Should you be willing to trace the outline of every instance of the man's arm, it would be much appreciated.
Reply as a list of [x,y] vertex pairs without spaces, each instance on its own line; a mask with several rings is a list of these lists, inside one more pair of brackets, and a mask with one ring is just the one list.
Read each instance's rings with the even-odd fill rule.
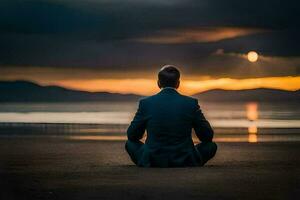
[[201,142],[211,142],[214,134],[214,132],[210,124],[206,119],[200,108],[199,103],[198,105],[198,100],[195,100],[195,110],[194,114],[193,127],[197,136]]
[[139,103],[139,106],[134,118],[131,123],[127,130],[127,134],[128,140],[134,141],[138,141],[143,137],[145,130],[146,126],[146,122],[145,117],[143,111],[142,101],[143,103],[142,99]]

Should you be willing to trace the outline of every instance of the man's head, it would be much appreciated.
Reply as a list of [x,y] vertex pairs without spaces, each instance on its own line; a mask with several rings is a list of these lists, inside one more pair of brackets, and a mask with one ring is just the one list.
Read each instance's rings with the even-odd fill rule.
[[178,88],[180,83],[180,74],[179,70],[175,67],[171,65],[167,65],[163,67],[162,67],[158,74],[158,84],[159,88],[169,87]]

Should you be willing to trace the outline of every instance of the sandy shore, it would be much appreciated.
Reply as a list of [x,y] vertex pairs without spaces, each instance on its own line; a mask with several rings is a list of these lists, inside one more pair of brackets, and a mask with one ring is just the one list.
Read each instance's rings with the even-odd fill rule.
[[52,138],[0,137],[0,180],[1,188],[0,199],[114,199],[229,199],[296,199],[300,197],[300,142],[274,143],[219,143],[219,150],[216,157],[203,168],[145,169],[134,167],[123,149],[124,142],[108,141],[75,141],[58,138]]

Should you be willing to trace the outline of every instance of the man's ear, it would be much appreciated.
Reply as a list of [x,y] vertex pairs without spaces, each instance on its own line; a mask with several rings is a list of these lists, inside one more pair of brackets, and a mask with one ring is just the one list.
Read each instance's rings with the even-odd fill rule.
[[157,80],[157,84],[160,89],[161,87],[161,85],[159,80]]
[[178,89],[180,85],[180,80],[178,80],[176,87],[176,89]]

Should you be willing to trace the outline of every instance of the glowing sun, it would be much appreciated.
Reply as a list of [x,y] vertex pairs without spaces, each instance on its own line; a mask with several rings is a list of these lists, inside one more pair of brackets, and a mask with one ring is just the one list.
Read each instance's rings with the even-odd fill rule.
[[250,62],[256,62],[258,59],[258,53],[254,51],[250,51],[249,53],[248,51],[247,57]]

